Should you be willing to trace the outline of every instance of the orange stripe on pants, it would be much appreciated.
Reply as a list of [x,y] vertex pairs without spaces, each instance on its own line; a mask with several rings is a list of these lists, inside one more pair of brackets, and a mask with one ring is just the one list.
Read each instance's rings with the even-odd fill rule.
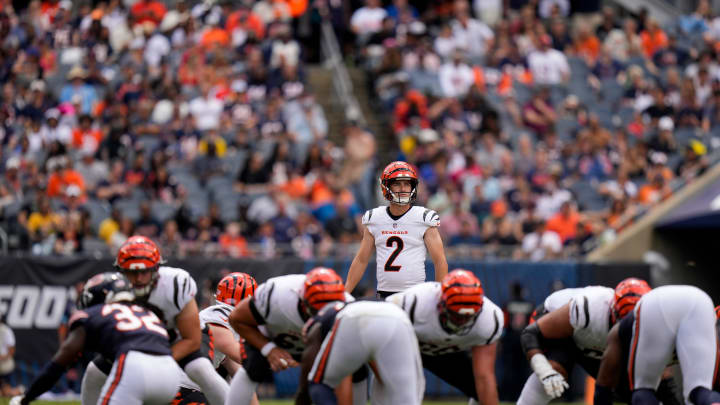
[[631,392],[634,390],[634,376],[635,358],[637,354],[637,348],[639,339],[640,329],[640,306],[638,305],[636,313],[635,326],[635,331],[631,347],[631,350],[629,358],[628,374],[629,382],[629,388]]
[[124,364],[126,356],[126,352],[118,357],[118,364],[115,377],[104,398],[103,399],[102,405],[107,405],[109,402],[122,377],[122,375],[124,368]]
[[328,343],[323,354],[317,370],[314,377],[313,382],[318,383],[322,383],[323,378],[328,359],[333,346],[334,340],[340,322],[339,318],[335,323],[332,330],[329,338]]

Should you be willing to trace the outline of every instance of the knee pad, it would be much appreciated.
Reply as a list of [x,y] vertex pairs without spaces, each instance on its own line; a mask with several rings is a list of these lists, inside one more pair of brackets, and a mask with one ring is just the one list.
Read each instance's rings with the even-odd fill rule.
[[638,389],[632,392],[632,405],[658,405],[659,402],[655,394],[654,390],[650,389]]
[[690,401],[696,405],[708,405],[714,403],[720,403],[720,395],[718,392],[712,391],[704,387],[695,387],[691,392],[689,396]]
[[309,388],[309,392],[314,404],[321,405],[337,405],[337,400],[334,391],[331,387],[325,384],[311,383]]
[[177,361],[178,365],[183,369],[191,362],[199,358],[207,358],[207,356],[204,356],[200,350],[196,350],[183,358]]
[[369,374],[368,368],[366,364],[362,366],[356,371],[352,374],[352,381],[353,383],[357,383],[367,379]]
[[113,365],[113,361],[109,360],[102,356],[103,355],[98,354],[93,358],[92,363],[107,377],[110,373]]

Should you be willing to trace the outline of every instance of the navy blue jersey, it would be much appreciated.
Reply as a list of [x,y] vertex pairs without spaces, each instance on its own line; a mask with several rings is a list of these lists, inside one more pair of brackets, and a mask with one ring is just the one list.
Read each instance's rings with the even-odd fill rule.
[[332,330],[337,314],[348,305],[353,303],[346,303],[337,301],[337,302],[328,304],[323,307],[318,313],[308,320],[304,328],[304,335],[314,324],[319,324],[321,329],[321,338],[324,339],[327,334]]
[[93,306],[84,310],[78,310],[72,316],[69,323],[71,330],[78,327],[84,327],[86,332],[86,350],[99,353],[108,359],[114,359],[119,355],[132,350],[153,354],[166,355],[171,355],[167,332],[164,326],[157,316],[150,310],[138,305],[123,303],[113,303]]

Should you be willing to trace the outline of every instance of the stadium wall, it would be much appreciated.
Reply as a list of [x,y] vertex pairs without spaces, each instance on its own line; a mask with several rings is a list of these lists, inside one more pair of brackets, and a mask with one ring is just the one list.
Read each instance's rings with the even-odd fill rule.
[[[15,332],[17,343],[17,369],[13,376],[15,381],[28,386],[32,378],[58,347],[58,329],[67,319],[76,295],[75,285],[100,272],[111,270],[113,259],[107,258],[24,257],[0,257],[0,313],[5,314],[7,323]],[[555,286],[571,287],[594,284],[613,286],[622,278],[629,276],[649,277],[649,269],[646,265],[633,263],[608,265],[573,262],[538,262],[472,261],[451,261],[450,268],[463,268],[473,271],[482,281],[487,296],[502,307],[509,299],[510,285],[515,282],[523,283],[526,292],[525,298],[534,303],[542,302]],[[317,266],[332,267],[345,277],[350,265],[350,260],[331,260],[309,261],[290,258],[273,260],[218,260],[196,259],[170,260],[168,265],[187,269],[198,282],[201,304],[211,298],[212,286],[224,271],[241,271],[251,274],[261,283],[269,278],[285,274],[304,273]],[[276,389],[279,396],[292,395],[296,389],[297,376],[295,370],[276,374]],[[460,394],[432,376],[428,376],[427,386],[430,397]],[[371,290],[375,283],[375,271],[367,270],[359,287]],[[498,378],[511,374],[514,370],[503,370],[503,357],[498,357]],[[432,263],[427,263],[428,278],[433,278]],[[65,378],[60,384],[61,390],[69,387]],[[368,269],[375,269],[375,264],[371,263]],[[80,388],[70,383],[71,388]]]

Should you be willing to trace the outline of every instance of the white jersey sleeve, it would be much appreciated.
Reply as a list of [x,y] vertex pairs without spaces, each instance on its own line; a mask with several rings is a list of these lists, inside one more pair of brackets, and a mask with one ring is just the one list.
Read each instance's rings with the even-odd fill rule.
[[197,293],[197,287],[196,283],[189,273],[183,269],[165,266],[161,266],[158,270],[158,276],[157,283],[149,295],[148,302],[162,311],[164,319],[168,328],[174,328],[176,323],[175,318],[190,301],[194,299]]
[[614,293],[614,289],[598,286],[584,287],[580,292],[572,297],[569,304],[569,312],[570,322],[573,328],[573,338],[576,344],[586,356],[594,358],[601,358],[606,345],[607,336],[610,328],[610,314]]

